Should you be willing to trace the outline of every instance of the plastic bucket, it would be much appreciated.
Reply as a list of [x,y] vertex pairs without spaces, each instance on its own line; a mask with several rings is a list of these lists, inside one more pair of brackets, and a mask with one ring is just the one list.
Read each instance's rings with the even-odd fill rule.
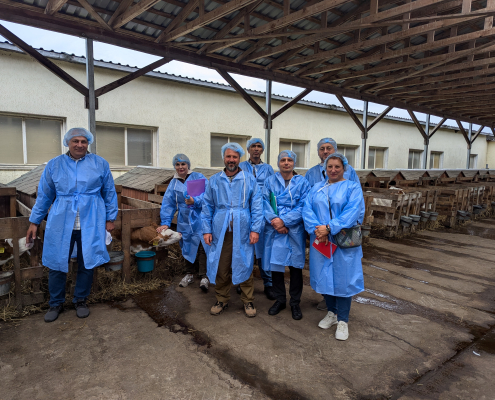
[[421,222],[425,222],[428,221],[429,217],[430,217],[430,213],[428,212],[422,211],[420,212]]
[[124,252],[120,251],[110,251],[108,253],[110,257],[110,261],[104,265],[106,271],[117,271],[122,269],[122,266],[124,258]]
[[400,224],[405,227],[409,227],[410,226],[412,222],[412,218],[406,216],[402,216],[400,220]]
[[10,290],[11,279],[12,279],[14,272],[12,271],[3,271],[5,272],[0,272],[0,296],[2,296],[8,294]]
[[137,263],[138,271],[141,272],[149,272],[153,270],[154,268],[154,262],[156,254],[155,252],[151,251],[143,251],[136,253],[135,256],[137,259]]
[[412,224],[414,225],[418,225],[419,222],[421,217],[420,215],[416,215],[410,214],[409,217],[412,218]]
[[482,206],[478,205],[474,205],[473,208],[473,213],[475,214],[479,214],[481,213],[483,209]]
[[366,226],[362,225],[361,228],[362,236],[364,237],[368,237],[370,233],[371,229],[371,226]]
[[431,212],[429,213],[430,215],[429,217],[430,221],[436,221],[439,214],[437,213],[439,212]]

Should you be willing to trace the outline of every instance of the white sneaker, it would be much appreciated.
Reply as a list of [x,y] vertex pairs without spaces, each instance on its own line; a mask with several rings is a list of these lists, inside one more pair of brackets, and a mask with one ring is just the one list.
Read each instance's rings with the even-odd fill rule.
[[339,321],[337,327],[335,335],[335,337],[337,340],[341,340],[343,341],[347,340],[349,336],[348,329],[348,325],[347,323],[343,321]]
[[200,283],[200,288],[203,292],[207,292],[208,290],[209,281],[207,277],[206,277],[202,279]]
[[337,324],[337,317],[333,312],[329,311],[328,311],[327,315],[319,322],[318,326],[323,329],[328,329],[332,326],[336,324]]
[[179,286],[182,287],[186,287],[190,284],[194,282],[194,276],[191,274],[186,274],[183,279],[180,281]]

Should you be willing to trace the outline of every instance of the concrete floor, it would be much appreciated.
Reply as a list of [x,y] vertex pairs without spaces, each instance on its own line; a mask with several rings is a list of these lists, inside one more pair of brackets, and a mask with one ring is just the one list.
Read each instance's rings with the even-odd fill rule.
[[272,303],[263,296],[261,280],[256,280],[255,304],[259,315],[253,319],[245,318],[238,294],[233,291],[229,309],[219,317],[210,316],[209,309],[214,302],[214,293],[203,294],[196,285],[186,288],[173,287],[142,295],[122,304],[92,306],[91,316],[85,320],[76,319],[74,309],[65,313],[54,323],[45,325],[41,315],[35,315],[13,324],[0,324],[0,399],[350,399],[495,399],[495,245],[495,220],[482,220],[456,230],[423,232],[406,239],[390,241],[375,239],[366,247],[363,262],[366,291],[354,298],[349,324],[350,338],[345,343],[334,340],[335,326],[326,332],[316,326],[326,313],[315,309],[321,297],[305,285],[301,307],[305,317],[300,321],[292,320],[289,309],[271,317],[266,313]]

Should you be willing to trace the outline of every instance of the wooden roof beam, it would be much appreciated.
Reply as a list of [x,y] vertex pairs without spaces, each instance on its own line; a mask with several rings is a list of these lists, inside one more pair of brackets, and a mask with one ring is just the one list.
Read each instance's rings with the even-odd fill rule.
[[271,119],[272,121],[286,111],[291,107],[296,104],[312,91],[311,89],[305,89],[300,93],[292,99],[284,104],[283,106],[274,113],[272,114]]
[[111,31],[112,29],[107,23],[95,10],[92,6],[93,5],[89,4],[87,0],[77,0],[90,15],[104,28]]
[[448,119],[446,118],[442,118],[441,120],[428,134],[429,139],[438,131],[445,122]]
[[45,8],[44,13],[48,15],[52,15],[59,11],[67,1],[68,0],[49,0]]
[[116,18],[118,17],[124,12],[133,4],[134,0],[122,0],[119,4],[117,8],[111,16],[108,22],[108,25],[112,26]]
[[346,101],[343,96],[339,95],[336,95],[336,96],[351,118],[361,131],[363,134],[365,131],[365,129],[363,125],[352,109]]
[[161,0],[140,0],[139,2],[128,9],[116,18],[112,26],[114,29],[119,28],[124,25],[131,20],[141,14],[145,11],[157,4]]
[[422,126],[415,115],[412,111],[408,109],[407,111],[409,114],[415,125],[419,131],[421,135],[422,135],[424,140],[424,144],[427,145],[429,141],[429,137],[424,130]]
[[375,118],[367,128],[368,132],[376,125],[378,124],[378,122],[382,120],[394,107],[389,106],[379,115]]

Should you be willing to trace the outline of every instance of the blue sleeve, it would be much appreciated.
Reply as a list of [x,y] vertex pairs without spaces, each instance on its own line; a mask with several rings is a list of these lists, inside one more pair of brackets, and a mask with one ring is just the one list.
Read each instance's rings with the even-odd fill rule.
[[272,166],[269,164],[268,165],[269,172],[269,176],[276,174],[275,173]]
[[202,209],[201,214],[202,222],[203,234],[212,234],[212,221],[215,210],[212,185],[209,184],[204,194],[202,202]]
[[253,187],[253,191],[250,199],[251,219],[251,227],[250,231],[253,232],[260,233],[264,226],[263,213],[263,209],[262,196],[261,191],[257,183],[254,178],[250,180]]
[[309,191],[309,184],[306,179],[300,179],[298,184],[302,187],[299,188],[300,192],[300,197],[297,204],[291,211],[284,215],[280,217],[284,223],[286,227],[290,228],[301,223],[302,221],[302,212],[304,205],[305,200]]
[[275,214],[270,202],[270,195],[271,191],[272,191],[268,180],[265,180],[263,187],[263,211],[266,222],[270,224],[273,219],[277,217],[277,215]]
[[197,179],[205,179],[205,192],[198,196],[194,197],[193,196],[194,202],[194,203],[193,207],[198,210],[201,211],[203,203],[203,199],[207,189],[209,185],[209,181],[208,180],[205,176],[201,175],[201,177]]
[[103,184],[101,190],[101,194],[103,199],[105,203],[106,215],[106,221],[115,221],[117,217],[118,213],[118,202],[117,195],[114,182],[113,177],[110,170],[109,164],[105,161],[105,174],[103,178]]
[[364,203],[364,199],[361,188],[357,185],[353,185],[353,187],[348,189],[352,190],[349,197],[347,203],[339,216],[330,220],[329,225],[331,229],[331,234],[335,235],[345,228],[349,228],[355,225],[360,217],[360,215],[365,207]]
[[166,225],[170,227],[170,225],[177,209],[177,205],[176,200],[174,196],[174,191],[172,188],[172,180],[167,188],[167,189],[163,197],[160,213],[161,225]]
[[316,195],[316,191],[312,189],[306,197],[302,211],[302,215],[306,231],[310,234],[314,234],[316,227],[323,224],[319,221],[317,216],[314,212],[312,208],[313,203],[315,195]]
[[50,162],[45,168],[40,179],[38,187],[38,192],[36,202],[32,210],[29,220],[32,223],[39,225],[46,215],[56,196],[56,189],[51,176]]

